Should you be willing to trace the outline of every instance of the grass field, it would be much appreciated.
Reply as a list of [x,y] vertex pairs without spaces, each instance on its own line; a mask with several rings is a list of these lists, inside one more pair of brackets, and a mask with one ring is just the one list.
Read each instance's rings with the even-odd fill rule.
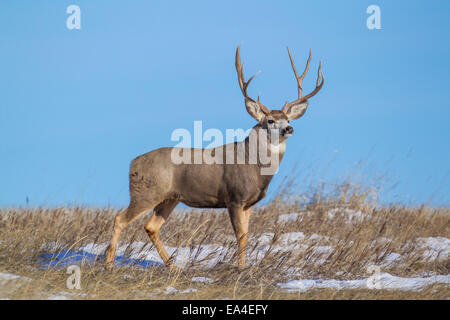
[[[255,208],[251,216],[246,269],[237,270],[236,242],[226,210],[202,210],[176,209],[161,230],[161,237],[179,270],[171,271],[163,266],[143,227],[150,213],[130,224],[123,233],[119,244],[118,255],[127,262],[107,272],[103,267],[104,254],[111,236],[114,217],[121,209],[107,208],[101,209],[76,207],[23,209],[13,208],[0,210],[0,298],[5,299],[450,299],[450,263],[448,257],[450,246],[450,209],[422,207],[413,208],[396,205],[380,206],[370,200],[369,193],[348,182],[325,194],[318,189],[297,196],[293,185],[282,190],[265,204]],[[68,278],[67,267],[70,263],[81,266],[81,289],[69,289],[66,284]],[[74,259],[74,252],[85,258]],[[51,254],[59,257],[52,261]]]

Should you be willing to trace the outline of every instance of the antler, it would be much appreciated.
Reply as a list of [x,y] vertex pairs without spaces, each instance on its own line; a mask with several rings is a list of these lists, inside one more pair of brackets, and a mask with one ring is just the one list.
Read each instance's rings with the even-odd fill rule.
[[316,88],[309,94],[303,97],[302,94],[303,90],[302,83],[309,69],[309,65],[311,60],[311,49],[310,51],[306,66],[303,74],[299,77],[297,73],[293,59],[288,47],[287,48],[288,52],[294,73],[297,80],[298,88],[298,99],[292,102],[286,102],[282,109],[283,112],[287,112],[291,106],[305,101],[317,94],[321,89],[324,83],[324,77],[322,71],[321,62],[320,62],[318,71],[318,75],[316,83]]
[[[247,95],[247,88],[250,83],[253,79],[258,73],[256,73],[246,82],[244,77],[243,68],[244,64],[241,64],[240,53],[240,44],[239,44],[236,51],[236,58],[235,63],[236,69],[238,76],[238,81],[243,95],[244,95],[245,99],[248,99],[255,103],[255,101]],[[258,97],[257,101],[256,101],[265,112],[270,112],[270,110],[265,107],[260,101],[260,98],[258,93]]]

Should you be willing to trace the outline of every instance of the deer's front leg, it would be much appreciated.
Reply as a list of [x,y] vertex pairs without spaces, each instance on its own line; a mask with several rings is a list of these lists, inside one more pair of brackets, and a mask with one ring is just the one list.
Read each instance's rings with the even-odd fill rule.
[[245,249],[248,237],[248,227],[249,219],[251,208],[245,210],[241,207],[237,206],[231,206],[228,208],[229,212],[231,221],[238,243],[239,264],[239,268],[241,269],[245,268]]

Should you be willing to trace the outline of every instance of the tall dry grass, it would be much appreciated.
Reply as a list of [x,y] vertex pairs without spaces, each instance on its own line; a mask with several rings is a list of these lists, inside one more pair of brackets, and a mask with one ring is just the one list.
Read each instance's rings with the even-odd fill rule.
[[[425,248],[421,248],[420,239],[430,237],[450,238],[450,212],[449,208],[407,207],[398,205],[380,206],[375,202],[371,192],[351,183],[344,183],[328,193],[321,188],[313,188],[299,195],[292,183],[285,183],[283,188],[263,205],[257,206],[251,216],[247,254],[248,267],[243,271],[237,270],[236,243],[227,212],[223,210],[176,209],[161,230],[161,238],[168,247],[192,248],[190,259],[182,270],[173,272],[164,267],[141,268],[135,267],[117,267],[109,272],[104,270],[102,258],[94,265],[82,264],[82,289],[71,291],[66,288],[66,268],[41,269],[37,262],[42,253],[68,249],[76,250],[89,244],[106,245],[110,240],[114,217],[121,209],[107,208],[100,209],[75,207],[23,209],[13,208],[0,210],[0,271],[28,277],[30,281],[20,280],[0,283],[0,298],[35,299],[64,296],[76,299],[216,299],[224,298],[235,299],[394,299],[449,299],[450,293],[448,286],[436,285],[421,291],[357,290],[339,290],[325,289],[291,293],[279,288],[278,283],[300,278],[307,279],[358,279],[367,277],[367,266],[380,265],[383,271],[400,277],[412,277],[436,274],[449,274],[450,264],[447,256],[428,260]],[[120,246],[141,242],[148,244],[140,248],[130,245],[123,254],[129,255],[153,249],[143,227],[150,213],[140,218],[126,228],[121,237]],[[219,251],[206,256],[196,249],[215,244]],[[192,277],[206,277],[212,279],[210,283],[193,282]],[[388,258],[401,254],[401,260],[390,263]],[[289,239],[290,235],[302,235],[301,239]],[[281,215],[297,213],[288,217]]]

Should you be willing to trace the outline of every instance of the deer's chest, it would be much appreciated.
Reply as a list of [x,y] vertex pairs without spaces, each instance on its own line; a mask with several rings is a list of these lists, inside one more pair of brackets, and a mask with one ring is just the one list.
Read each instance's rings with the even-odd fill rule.
[[227,184],[226,193],[227,202],[241,204],[245,207],[249,207],[252,206],[265,197],[269,184],[273,176],[262,176],[256,175],[249,177],[243,174],[233,181],[231,183]]

